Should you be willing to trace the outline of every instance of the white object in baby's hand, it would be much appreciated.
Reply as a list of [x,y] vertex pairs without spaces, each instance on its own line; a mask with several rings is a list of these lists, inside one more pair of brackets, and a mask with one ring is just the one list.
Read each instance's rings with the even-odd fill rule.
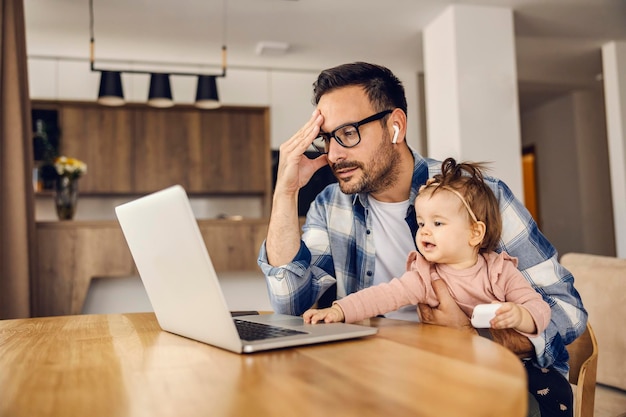
[[500,308],[502,304],[498,303],[493,303],[491,304],[480,304],[475,307],[472,314],[471,321],[472,326],[476,328],[491,328],[490,322],[495,316],[495,312]]

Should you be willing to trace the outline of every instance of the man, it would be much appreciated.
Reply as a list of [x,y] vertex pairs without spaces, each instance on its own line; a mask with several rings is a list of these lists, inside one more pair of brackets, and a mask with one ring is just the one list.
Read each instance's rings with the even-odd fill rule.
[[[387,68],[365,63],[351,63],[323,71],[314,85],[314,101],[317,106],[308,122],[280,147],[279,165],[267,238],[260,251],[259,264],[266,276],[272,305],[277,312],[299,315],[319,301],[327,290],[336,287],[336,298],[403,274],[407,254],[415,248],[414,237],[417,229],[413,205],[419,187],[438,171],[442,163],[421,156],[410,149],[405,141],[407,105],[403,85]],[[566,346],[584,331],[588,316],[573,285],[573,276],[558,263],[556,251],[541,233],[529,213],[503,182],[493,178],[486,179],[499,201],[503,224],[502,241],[498,249],[518,258],[520,271],[551,306],[552,321],[543,334],[531,340],[512,331],[491,329],[491,337],[521,355],[534,351],[538,364],[543,367],[553,366],[564,374],[568,371]],[[419,311],[423,322],[473,330],[469,321],[454,302],[444,286],[439,281],[435,289],[441,305],[435,310],[420,304]],[[328,163],[339,181],[321,192],[310,207],[301,237],[297,209],[298,192],[317,170]],[[418,320],[415,306],[390,316]],[[310,160],[303,154],[312,145],[325,154]]]

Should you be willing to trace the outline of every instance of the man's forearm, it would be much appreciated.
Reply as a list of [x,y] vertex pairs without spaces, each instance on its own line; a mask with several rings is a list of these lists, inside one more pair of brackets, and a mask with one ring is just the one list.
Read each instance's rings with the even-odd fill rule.
[[521,358],[529,358],[534,356],[535,354],[533,345],[527,337],[522,335],[513,329],[495,329],[491,328],[490,331],[492,338],[495,342],[504,346]]
[[266,242],[266,248],[268,263],[274,266],[283,265],[290,262],[298,252],[300,245],[301,234],[297,209],[297,193],[294,195],[274,196],[273,206],[268,228],[268,232]]

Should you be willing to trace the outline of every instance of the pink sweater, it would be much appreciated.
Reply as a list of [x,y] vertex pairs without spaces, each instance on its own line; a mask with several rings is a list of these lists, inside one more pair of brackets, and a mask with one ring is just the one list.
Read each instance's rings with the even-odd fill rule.
[[[491,253],[479,255],[477,265],[461,270],[454,269],[447,265],[429,263],[416,250],[409,254],[407,262],[407,271],[399,278],[394,278],[389,282],[370,287],[344,297],[336,302],[344,312],[345,322],[350,323],[394,311],[403,306],[424,303],[436,308],[439,303],[431,284],[432,280],[442,279],[446,283],[450,293],[464,313],[470,318],[476,304],[489,303],[493,301],[512,302],[523,306],[529,311],[535,322],[538,334],[544,331],[550,320],[550,307],[530,285],[517,268],[517,260],[506,253]],[[524,334],[529,337],[537,334]]]

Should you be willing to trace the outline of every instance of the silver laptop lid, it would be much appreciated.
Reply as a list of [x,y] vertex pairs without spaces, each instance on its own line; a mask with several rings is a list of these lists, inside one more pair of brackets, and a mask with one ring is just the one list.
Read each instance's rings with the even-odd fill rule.
[[132,255],[159,323],[164,330],[236,352],[241,352],[242,345],[218,282],[216,274],[184,189],[176,185],[116,207],[116,213]]

